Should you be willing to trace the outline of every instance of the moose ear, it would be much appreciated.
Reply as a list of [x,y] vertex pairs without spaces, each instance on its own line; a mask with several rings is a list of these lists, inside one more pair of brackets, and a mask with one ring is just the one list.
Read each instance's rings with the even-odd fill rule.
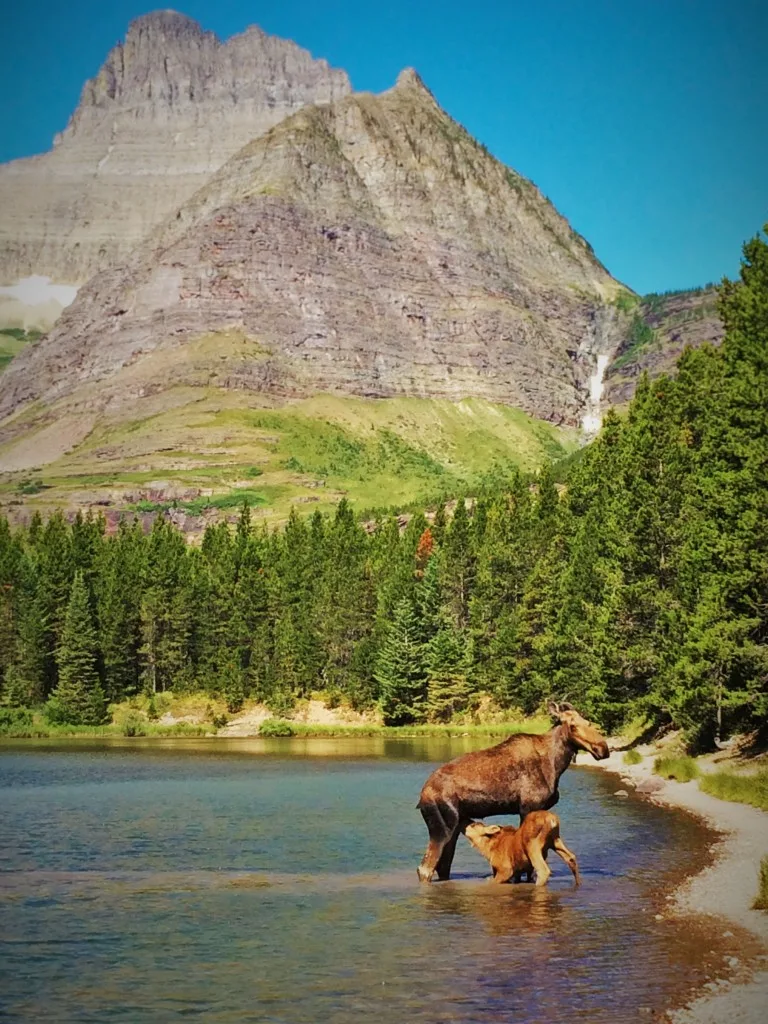
[[575,711],[576,709],[569,703],[565,702],[561,702],[559,705],[560,712],[567,711]]
[[560,722],[560,713],[561,707],[556,703],[551,701],[548,705],[548,711],[550,715],[556,722]]

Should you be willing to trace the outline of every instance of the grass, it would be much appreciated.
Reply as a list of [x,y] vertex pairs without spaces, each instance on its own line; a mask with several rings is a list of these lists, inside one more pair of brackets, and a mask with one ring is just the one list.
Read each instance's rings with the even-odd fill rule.
[[[529,470],[566,455],[575,448],[575,434],[531,418],[521,411],[479,399],[460,400],[408,398],[366,399],[323,394],[280,404],[268,397],[210,387],[171,387],[118,413],[122,419],[103,417],[80,445],[45,468],[46,493],[25,496],[26,505],[44,511],[76,501],[96,501],[106,489],[116,508],[156,511],[173,505],[161,492],[193,492],[175,505],[193,514],[209,508],[234,510],[246,496],[261,518],[285,518],[293,503],[328,511],[345,495],[360,508],[401,508],[442,495],[452,496],[479,485],[490,473]],[[16,486],[26,472],[6,475],[4,486]]]
[[198,725],[181,722],[169,726],[145,721],[135,725],[130,722],[116,723],[93,726],[53,724],[49,723],[42,717],[36,717],[27,723],[20,722],[0,727],[0,738],[20,739],[72,738],[105,737],[195,737],[213,735],[215,731],[213,725],[204,724]]
[[768,810],[768,768],[751,775],[746,775],[725,771],[721,771],[705,775],[700,779],[699,786],[704,792],[723,800],[748,804],[764,810]]
[[[222,700],[203,693],[183,694],[162,693],[150,698],[142,695],[110,708],[114,717],[111,723],[95,726],[53,725],[46,720],[42,710],[0,708],[0,737],[19,739],[27,738],[106,737],[139,737],[214,736],[218,727],[227,722],[226,706]],[[375,724],[314,724],[276,718],[268,719],[262,723],[258,734],[265,737],[284,737],[355,738],[378,737],[400,738],[427,737],[451,738],[471,736],[501,738],[521,732],[542,733],[552,726],[548,717],[508,722],[495,722],[480,724],[415,724],[394,727]],[[188,715],[200,719],[198,723],[177,722],[169,725],[160,724],[155,719],[168,712],[177,717]]]
[[[115,713],[111,722],[93,726],[61,724],[52,724],[46,718],[42,709],[0,707],[0,737],[15,739],[44,738],[141,736],[154,737],[186,736],[191,737],[215,734],[215,727],[212,720],[197,724],[182,722],[165,725],[150,720],[139,711],[139,703],[148,708],[150,702],[145,698],[139,698],[133,705],[113,706]],[[162,706],[158,709],[161,713],[169,705],[158,702]],[[213,719],[212,712],[207,718]]]
[[696,762],[692,757],[684,756],[676,757],[657,757],[654,762],[654,772],[667,779],[674,779],[680,782],[687,782],[699,777],[700,771]]
[[641,763],[643,759],[636,749],[629,749],[624,755],[623,762],[627,765],[636,765]]
[[27,345],[38,340],[40,336],[40,332],[32,330],[28,331],[18,328],[2,328],[0,332],[0,374],[4,371],[13,358]]
[[762,858],[760,866],[758,895],[753,903],[753,909],[759,910],[768,911],[768,856]]
[[280,719],[267,719],[260,728],[260,736],[324,737],[328,738],[385,736],[390,738],[487,736],[503,738],[520,732],[542,733],[551,727],[550,719],[535,719],[519,722],[456,725],[418,724],[398,726],[386,726],[373,724],[357,725],[336,725],[304,723]]

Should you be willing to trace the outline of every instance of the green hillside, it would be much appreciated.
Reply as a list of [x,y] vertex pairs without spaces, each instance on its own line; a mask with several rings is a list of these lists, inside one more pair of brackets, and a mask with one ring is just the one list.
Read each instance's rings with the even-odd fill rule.
[[451,495],[490,474],[516,468],[528,470],[565,455],[575,447],[577,435],[532,418],[519,411],[480,399],[450,400],[409,398],[375,400],[323,395],[277,404],[250,395],[218,389],[175,388],[133,406],[135,419],[122,414],[93,421],[69,411],[0,452],[0,457],[10,469],[0,479],[0,502],[5,506],[23,496],[26,505],[43,508],[84,506],[107,502],[113,507],[147,511],[175,505],[195,515],[207,507],[234,508],[246,495],[257,515],[284,517],[292,504],[328,509],[346,494],[360,508],[401,507],[439,495]]

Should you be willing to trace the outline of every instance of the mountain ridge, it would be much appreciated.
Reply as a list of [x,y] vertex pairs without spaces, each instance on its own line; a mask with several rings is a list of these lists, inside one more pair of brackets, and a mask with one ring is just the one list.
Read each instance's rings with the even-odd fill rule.
[[241,148],[195,195],[133,251],[124,264],[93,277],[48,336],[7,370],[0,417],[31,400],[59,398],[84,383],[107,379],[134,357],[203,333],[237,326],[258,340],[260,352],[234,386],[294,394],[326,390],[383,397],[406,393],[461,398],[471,394],[516,406],[540,418],[574,424],[582,412],[596,350],[609,351],[619,343],[621,312],[610,302],[624,290],[595,259],[589,247],[533,185],[491,156],[443,111],[412,71],[382,95],[354,94],[330,104],[307,106]]
[[352,91],[346,72],[330,68],[325,59],[317,60],[294,42],[270,36],[255,26],[223,42],[179,12],[159,11],[132,21],[124,38],[109,53],[98,73],[85,83],[77,107],[49,152],[0,165],[0,206],[5,211],[0,228],[0,285],[9,286],[33,274],[78,287],[99,270],[121,259],[245,143],[308,102],[326,102]]

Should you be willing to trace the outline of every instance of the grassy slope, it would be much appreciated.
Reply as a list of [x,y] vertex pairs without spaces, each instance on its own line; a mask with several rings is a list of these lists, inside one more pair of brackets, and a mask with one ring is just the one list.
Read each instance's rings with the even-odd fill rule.
[[38,331],[26,331],[14,328],[6,328],[0,331],[0,375],[5,370],[13,358],[29,343],[36,341],[40,336]]
[[331,506],[345,493],[362,508],[401,506],[470,486],[495,467],[532,469],[573,449],[575,436],[515,410],[479,399],[449,400],[408,398],[370,400],[324,394],[279,404],[261,395],[210,387],[177,387],[135,402],[118,414],[101,418],[83,442],[52,464],[0,476],[0,504],[18,497],[24,479],[43,479],[46,490],[24,499],[31,506],[86,505],[108,494],[115,506],[148,509],[174,500],[193,513],[209,502],[224,507],[237,505],[244,494],[267,515],[284,516],[293,502],[310,508]]

